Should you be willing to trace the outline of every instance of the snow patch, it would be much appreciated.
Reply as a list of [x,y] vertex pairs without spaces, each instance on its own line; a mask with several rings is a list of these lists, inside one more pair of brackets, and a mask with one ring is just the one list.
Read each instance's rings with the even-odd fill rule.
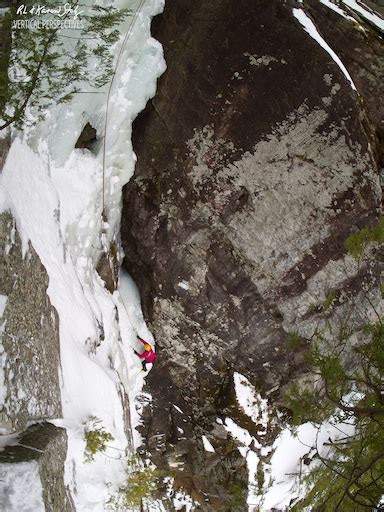
[[7,210],[9,207],[5,189],[2,182],[2,176],[0,173],[0,214]]
[[202,438],[204,449],[208,452],[215,452],[215,450],[211,443],[209,441],[206,436],[203,435]]
[[6,304],[8,297],[4,295],[0,294],[0,319],[3,315],[5,310]]
[[341,16],[355,23],[356,23],[356,20],[352,17],[347,14],[344,10],[340,8],[340,6],[335,4],[330,0],[320,0],[320,4],[321,3]]
[[381,31],[384,31],[384,19],[375,13],[366,6],[360,3],[355,0],[342,0],[342,2],[353,10],[358,13],[364,18],[371,23]]
[[0,466],[0,509],[4,511],[31,512],[44,512],[45,510],[42,494],[42,490],[39,472],[39,466],[37,462],[33,461],[32,462],[14,463],[2,463]]
[[244,411],[252,420],[256,424],[260,424],[266,429],[268,422],[268,402],[266,399],[262,399],[261,395],[257,393],[255,389],[246,377],[234,371],[234,380],[236,396],[237,400]]
[[257,484],[256,475],[259,462],[259,458],[255,451],[251,449],[251,445],[255,448],[260,448],[261,446],[255,437],[251,436],[247,430],[242,428],[235,423],[232,419],[227,417],[224,422],[223,426],[239,444],[238,450],[242,456],[246,461],[248,472],[248,493],[247,502],[250,507],[259,501],[259,497],[257,494]]
[[[250,511],[267,512],[271,510],[286,510],[293,504],[292,500],[299,499],[305,495],[306,489],[303,485],[298,486],[295,474],[308,472],[308,466],[303,464],[302,457],[306,455],[314,455],[316,448],[323,456],[327,455],[329,439],[333,439],[353,432],[353,425],[344,424],[344,433],[332,425],[332,418],[319,428],[309,423],[298,426],[296,436],[288,429],[282,430],[272,445],[261,444],[257,438],[251,435],[249,431],[240,427],[233,419],[226,417],[223,426],[238,443],[239,452],[246,459],[249,483],[247,503]],[[249,381],[241,374],[234,372],[234,381],[237,400],[245,414],[250,417],[255,425],[263,425],[263,430],[258,435],[265,434],[271,421],[268,414],[268,401],[261,398]],[[260,470],[264,475],[262,488],[259,488],[256,476]],[[311,464],[310,469],[317,463],[315,459]],[[351,400],[356,397],[345,397]],[[218,417],[217,423],[222,423]]]
[[0,452],[4,450],[5,447],[10,446],[14,446],[18,445],[18,443],[20,435],[19,433],[13,434],[2,434],[0,431]]
[[319,33],[317,29],[312,21],[305,12],[301,9],[294,8],[293,11],[294,16],[300,23],[303,27],[306,32],[327,52],[338,66],[350,84],[353,90],[357,91],[356,87],[352,79],[344,65],[340,59],[337,55],[326,42]]
[[193,509],[193,501],[191,497],[189,495],[185,494],[181,491],[177,491],[174,497],[173,498],[173,504],[175,508],[176,511],[191,512]]
[[[295,436],[287,429],[283,430],[275,441],[273,445],[274,452],[269,465],[264,465],[265,482],[264,486],[265,492],[263,493],[260,510],[266,512],[273,509],[282,510],[289,506],[293,498],[299,499],[305,496],[306,490],[305,486],[298,487],[295,475],[301,472],[303,477],[308,471],[308,466],[302,463],[302,457],[307,454],[314,453],[314,448],[318,450],[321,455],[326,457],[329,448],[326,445],[330,439],[334,440],[343,435],[348,435],[353,433],[353,426],[345,423],[343,433],[329,422],[322,425],[319,429],[311,423],[306,423],[299,426]],[[311,462],[312,465],[318,462]]]

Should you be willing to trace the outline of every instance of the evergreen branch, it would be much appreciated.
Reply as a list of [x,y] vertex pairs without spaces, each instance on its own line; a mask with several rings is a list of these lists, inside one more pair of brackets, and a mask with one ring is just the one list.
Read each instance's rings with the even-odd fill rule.
[[334,404],[344,412],[350,413],[355,416],[371,416],[384,415],[384,408],[366,407],[362,407],[348,406],[343,403],[342,399],[337,400],[333,398],[327,390],[325,392],[326,397]]
[[[371,460],[369,464],[361,470],[360,471],[355,477],[350,479],[347,486],[344,491],[342,498],[346,496],[350,491],[349,491],[352,486],[357,483],[360,478],[368,471],[369,471],[372,466],[381,459],[384,458],[384,453],[381,453],[372,460]],[[378,510],[379,509],[371,504],[370,507],[372,507],[376,510]],[[337,506],[335,510],[335,512],[339,511],[339,506]],[[367,506],[368,508],[368,505],[364,505]]]
[[42,56],[36,70],[32,76],[31,85],[28,89],[27,94],[21,106],[17,108],[16,113],[10,119],[0,126],[0,130],[4,129],[14,122],[25,110],[29,100],[31,97],[35,87],[39,78],[39,74],[44,62],[45,57],[48,51],[49,46],[54,37],[55,31],[46,42]]

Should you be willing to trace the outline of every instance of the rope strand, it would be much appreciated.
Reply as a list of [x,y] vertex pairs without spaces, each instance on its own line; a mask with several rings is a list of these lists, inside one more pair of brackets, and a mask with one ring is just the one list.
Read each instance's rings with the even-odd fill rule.
[[107,132],[109,109],[109,105],[110,97],[114,81],[120,61],[122,55],[130,36],[131,36],[134,26],[138,18],[138,16],[146,0],[141,0],[141,1],[132,19],[124,38],[124,40],[120,48],[118,56],[115,67],[113,72],[111,81],[109,85],[107,93],[106,106],[106,111],[104,127],[103,149],[102,172],[102,211],[101,215],[102,229],[102,234],[105,227],[106,220],[105,205],[105,178],[106,156],[106,144]]
[[117,290],[118,293],[124,308],[127,314],[128,319],[131,326],[135,333],[137,334],[137,330],[133,324],[128,310],[123,299],[121,294],[119,290]]

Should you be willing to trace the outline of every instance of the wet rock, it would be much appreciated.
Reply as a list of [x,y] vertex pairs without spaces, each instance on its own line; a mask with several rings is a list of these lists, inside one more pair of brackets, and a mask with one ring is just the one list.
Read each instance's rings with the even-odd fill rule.
[[7,157],[10,145],[9,141],[6,137],[5,139],[0,139],[0,173],[5,163],[6,157]]
[[59,511],[68,512],[73,510],[70,496],[64,485],[64,468],[67,446],[67,438],[65,430],[46,423],[31,426],[17,438],[17,445],[6,446],[0,453],[0,504],[2,509],[11,512],[16,512],[15,503],[13,496],[17,499],[22,499],[22,490],[19,485],[29,485],[24,489],[34,495],[30,497],[30,506],[35,510],[41,509],[47,512],[55,512]]
[[96,142],[97,138],[97,134],[96,129],[92,127],[90,123],[88,122],[84,127],[75,145],[75,148],[83,149],[85,148],[91,150],[92,150],[95,142]]
[[115,241],[111,241],[108,253],[103,252],[96,266],[96,270],[100,277],[103,281],[106,288],[112,294],[117,288],[118,281],[119,263],[117,253]]
[[[377,285],[378,267],[374,260],[360,269],[346,254],[344,239],[362,226],[373,224],[380,209],[381,193],[378,178],[379,151],[371,151],[376,139],[359,98],[334,61],[303,29],[291,13],[295,2],[233,0],[194,2],[180,0],[167,3],[163,16],[155,20],[152,33],[163,44],[168,68],[159,81],[157,95],[134,123],[133,142],[138,158],[135,175],[125,189],[122,234],[126,265],[141,289],[144,312],[157,340],[158,360],[146,381],[154,400],[144,416],[143,435],[156,463],[170,466],[205,510],[232,510],[225,490],[239,482],[224,449],[223,466],[210,465],[201,455],[201,434],[206,433],[216,443],[216,418],[233,412],[227,403],[234,368],[264,392],[275,390],[303,369],[303,360],[286,347],[287,332],[298,332],[304,337],[329,315],[322,306],[331,287],[338,297],[345,297],[334,305],[342,314],[351,298]],[[367,98],[375,94],[373,85],[366,91]],[[173,403],[184,412],[177,416]],[[244,417],[236,419],[247,428]],[[215,496],[206,495],[207,487]]]
[[48,276],[36,253],[30,244],[23,256],[21,244],[14,220],[10,214],[4,212],[0,217],[0,294],[6,296],[5,310],[1,322],[2,326],[0,330],[1,342],[1,356],[4,385],[0,413],[0,426],[6,433],[24,430],[31,421],[61,417],[61,398],[58,372],[60,367],[59,350],[58,317],[47,296]]

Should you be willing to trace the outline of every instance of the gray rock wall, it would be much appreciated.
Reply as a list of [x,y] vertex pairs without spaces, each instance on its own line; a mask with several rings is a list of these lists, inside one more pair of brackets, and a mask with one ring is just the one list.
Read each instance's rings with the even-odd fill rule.
[[4,212],[0,217],[0,294],[7,296],[6,307],[1,321],[3,326],[1,335],[3,374],[4,381],[3,400],[0,411],[0,426],[6,433],[24,430],[31,421],[44,419],[61,417],[61,400],[59,380],[60,365],[59,350],[58,317],[47,296],[48,276],[31,244],[23,258],[21,244],[14,220],[10,214]]
[[[147,447],[158,465],[178,461],[176,475],[206,510],[232,510],[227,490],[242,479],[223,454],[224,470],[210,466],[201,444],[201,435],[208,432],[219,445],[215,420],[233,409],[231,390],[233,369],[244,374],[265,393],[282,386],[304,369],[302,359],[286,348],[287,333],[294,331],[305,337],[329,320],[351,316],[357,328],[362,317],[353,313],[355,303],[364,303],[366,293],[377,302],[378,263],[372,260],[359,267],[346,253],[344,240],[351,232],[374,223],[382,205],[378,174],[380,164],[379,125],[374,106],[382,86],[383,64],[377,49],[377,33],[367,28],[367,41],[356,34],[356,27],[340,17],[332,19],[332,34],[343,34],[342,57],[349,55],[346,41],[354,41],[354,54],[368,52],[366,73],[355,63],[350,69],[364,100],[353,91],[337,64],[304,30],[292,14],[292,7],[304,7],[296,2],[239,0],[189,2],[179,0],[166,3],[164,14],[153,22],[153,35],[163,43],[168,69],[160,79],[156,96],[134,123],[133,142],[138,158],[135,175],[125,189],[122,235],[127,267],[140,287],[145,312],[157,340],[158,360],[146,382],[154,400],[145,415],[143,429]],[[323,27],[327,14],[314,2],[310,2],[311,13]],[[322,307],[331,289],[336,296],[331,312]],[[172,404],[177,404],[184,414],[177,414]],[[338,50],[338,40],[333,36],[332,42]]]
[[[364,125],[367,132],[371,134],[371,138],[376,160],[380,168],[384,168],[384,128],[382,120],[384,119],[384,83],[383,79],[384,57],[382,38],[371,28],[364,32],[353,27],[353,22],[344,21],[334,12],[316,0],[309,0],[308,5],[309,14],[316,20],[316,25],[331,47],[337,49],[337,53],[351,74],[361,97],[361,107]],[[365,26],[363,20],[354,12],[354,17]],[[379,10],[383,18],[384,9]]]

